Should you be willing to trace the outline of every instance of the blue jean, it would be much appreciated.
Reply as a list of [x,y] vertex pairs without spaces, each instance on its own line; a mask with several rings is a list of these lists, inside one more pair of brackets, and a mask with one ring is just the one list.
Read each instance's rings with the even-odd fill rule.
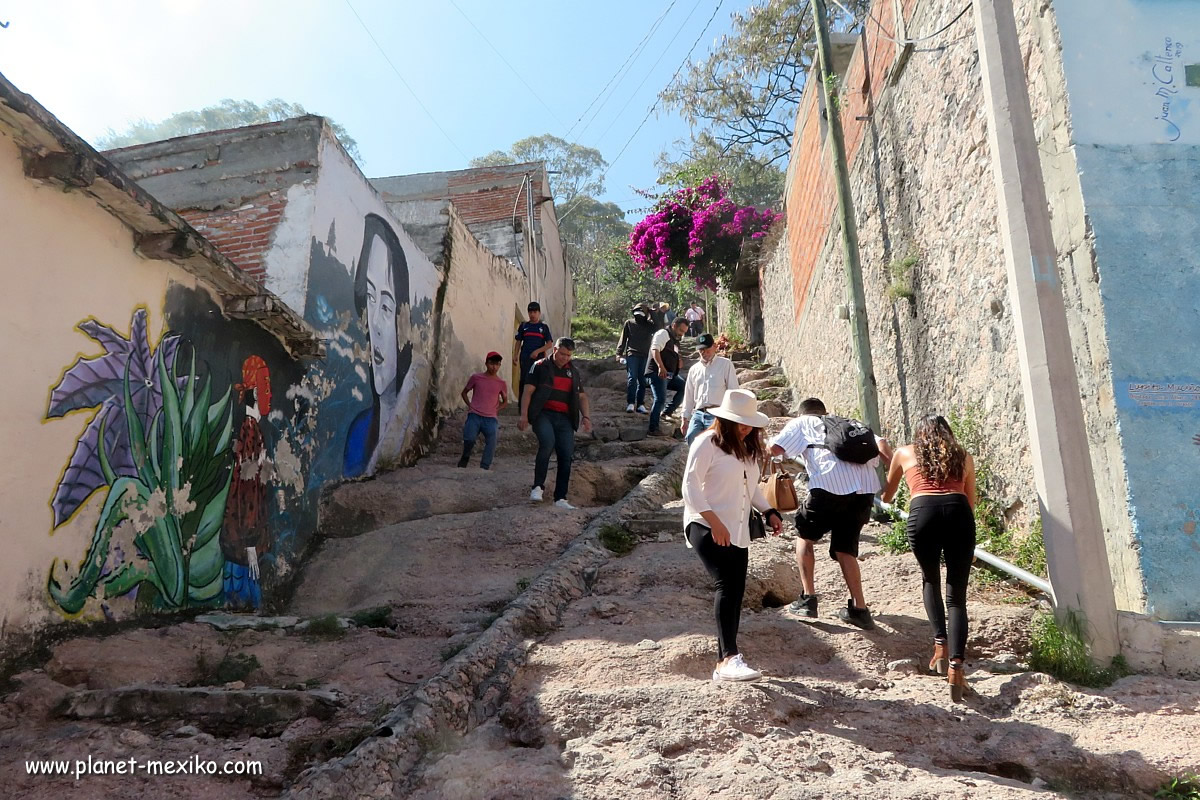
[[690,445],[695,438],[712,425],[715,417],[708,412],[697,409],[693,412],[686,435],[686,441]]
[[554,495],[554,501],[566,499],[569,483],[573,456],[575,431],[570,419],[566,413],[544,410],[532,421],[532,428],[538,440],[539,447],[535,460],[534,486],[544,488],[549,466],[550,455],[554,453],[557,459],[556,481]]
[[[684,378],[677,374],[673,375],[668,378],[662,378],[657,373],[647,377],[655,400],[650,414],[649,431],[658,431],[661,414],[671,413],[680,405],[683,399],[685,384]],[[668,390],[674,390],[674,394],[668,406],[666,399],[666,394]]]
[[467,417],[463,431],[463,437],[464,443],[473,445],[481,432],[485,438],[485,445],[480,466],[485,469],[489,468],[492,462],[498,438],[498,419],[494,417],[487,417],[471,412]]
[[626,404],[644,405],[646,386],[644,378],[647,366],[648,356],[644,354],[631,353],[626,356],[627,378],[627,385]]

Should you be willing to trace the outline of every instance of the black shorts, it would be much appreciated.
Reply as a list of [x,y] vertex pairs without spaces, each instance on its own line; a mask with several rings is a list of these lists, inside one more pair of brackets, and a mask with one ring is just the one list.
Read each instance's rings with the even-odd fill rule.
[[837,495],[821,489],[811,489],[795,515],[796,528],[801,537],[809,541],[819,541],[827,532],[831,533],[829,553],[831,559],[836,559],[839,552],[857,557],[859,553],[859,542],[862,528],[869,520],[874,498],[873,494]]

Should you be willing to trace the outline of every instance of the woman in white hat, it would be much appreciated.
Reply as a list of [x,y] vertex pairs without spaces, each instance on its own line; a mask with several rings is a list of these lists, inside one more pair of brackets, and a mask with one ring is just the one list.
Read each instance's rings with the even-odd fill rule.
[[761,673],[747,666],[738,648],[736,640],[748,566],[749,520],[752,508],[763,513],[764,519],[776,535],[782,533],[782,516],[769,506],[759,486],[760,465],[768,454],[760,432],[768,421],[767,416],[757,411],[757,398],[747,390],[730,390],[725,393],[721,406],[709,410],[715,418],[713,425],[695,439],[690,447],[683,485],[685,537],[688,547],[693,548],[716,583],[715,612],[718,630],[718,663],[712,675],[714,681],[743,681],[761,678]]

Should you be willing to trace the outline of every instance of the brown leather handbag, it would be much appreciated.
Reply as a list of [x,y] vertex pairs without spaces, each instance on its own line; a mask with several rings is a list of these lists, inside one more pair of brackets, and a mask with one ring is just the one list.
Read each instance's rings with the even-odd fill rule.
[[773,459],[768,459],[769,471],[761,478],[764,484],[763,491],[768,503],[777,510],[784,513],[795,511],[799,508],[799,501],[795,486],[795,476],[782,469],[782,466]]

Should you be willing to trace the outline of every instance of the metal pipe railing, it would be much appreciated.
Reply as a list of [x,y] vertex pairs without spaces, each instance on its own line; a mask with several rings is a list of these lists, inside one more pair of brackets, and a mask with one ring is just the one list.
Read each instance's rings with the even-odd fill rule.
[[[1016,579],[1053,597],[1051,583],[1017,566],[1006,560],[977,547],[973,550],[975,558],[1011,576]],[[875,501],[875,506],[886,513],[898,515],[902,520],[907,520],[908,513],[882,501],[876,496]]]

